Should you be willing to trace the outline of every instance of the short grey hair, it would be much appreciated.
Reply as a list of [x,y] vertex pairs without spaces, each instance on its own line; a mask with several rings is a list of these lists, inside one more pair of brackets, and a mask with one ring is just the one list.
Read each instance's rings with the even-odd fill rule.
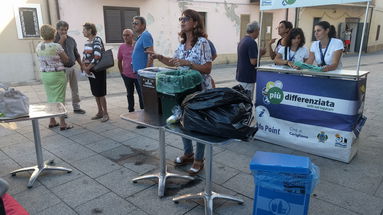
[[249,34],[259,30],[259,25],[257,21],[254,21],[248,24],[247,23],[247,28],[246,30],[248,34],[249,32]]
[[56,27],[57,30],[61,28],[62,27],[64,27],[69,28],[69,24],[65,21],[61,20],[57,22]]
[[133,19],[135,20],[139,20],[141,23],[142,24],[146,26],[146,21],[144,17],[140,16],[134,16]]

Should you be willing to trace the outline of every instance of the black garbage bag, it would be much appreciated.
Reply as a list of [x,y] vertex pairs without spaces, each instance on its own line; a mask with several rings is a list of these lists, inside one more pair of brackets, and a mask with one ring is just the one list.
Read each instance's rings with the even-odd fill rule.
[[228,88],[216,88],[198,92],[197,92],[186,97],[182,103],[183,113],[181,120],[181,124],[184,129],[188,130],[221,137],[240,139],[247,139],[252,136],[253,136],[257,129],[249,126],[252,118],[252,103],[250,98],[246,95],[236,90]]

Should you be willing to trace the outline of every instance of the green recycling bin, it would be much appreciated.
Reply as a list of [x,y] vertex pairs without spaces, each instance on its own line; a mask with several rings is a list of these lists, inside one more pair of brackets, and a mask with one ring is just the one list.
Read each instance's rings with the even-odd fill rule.
[[156,78],[156,89],[159,95],[161,103],[162,109],[162,113],[166,118],[172,115],[172,108],[176,105],[180,105],[185,97],[188,95],[201,90],[202,76],[198,71],[192,70],[175,70],[171,71],[162,71],[157,73]]

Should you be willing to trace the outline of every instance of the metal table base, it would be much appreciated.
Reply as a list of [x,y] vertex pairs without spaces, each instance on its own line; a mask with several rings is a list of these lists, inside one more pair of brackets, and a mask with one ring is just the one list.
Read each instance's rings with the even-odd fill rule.
[[33,171],[32,175],[31,176],[27,185],[28,188],[31,188],[38,177],[43,171],[48,170],[67,171],[65,172],[70,173],[73,171],[70,169],[62,167],[58,167],[49,165],[49,164],[53,164],[55,162],[53,160],[45,161],[44,163],[43,158],[40,134],[39,128],[38,119],[32,119],[32,123],[34,136],[35,147],[37,160],[37,165],[35,166],[22,168],[11,172],[10,174],[13,176],[20,172]]
[[187,194],[177,197],[173,198],[173,202],[177,203],[181,200],[196,199],[202,198],[204,200],[205,208],[205,215],[213,215],[213,200],[219,198],[224,199],[232,201],[237,202],[242,205],[244,202],[243,200],[227,195],[217,193],[212,191],[212,160],[213,156],[212,149],[212,144],[205,144],[206,146],[206,163],[207,163],[205,171],[206,173],[206,179],[205,190],[202,192],[194,194]]
[[166,158],[165,149],[165,131],[164,127],[160,127],[158,128],[159,132],[159,141],[160,161],[160,172],[155,174],[151,174],[145,175],[132,179],[133,183],[137,183],[137,181],[147,179],[157,178],[158,180],[158,195],[159,197],[163,197],[164,195],[166,183],[167,178],[173,177],[177,178],[181,178],[189,180],[194,180],[194,178],[190,176],[181,175],[167,172],[166,161],[165,156]]
[[136,183],[141,180],[152,179],[158,179],[158,196],[163,197],[165,192],[166,182],[167,179],[172,177],[175,178],[180,178],[190,180],[194,180],[194,178],[190,176],[176,174],[174,173],[168,173],[166,164],[165,141],[165,130],[164,126],[166,125],[165,120],[160,116],[155,115],[151,115],[143,111],[136,111],[138,112],[133,112],[121,115],[121,118],[137,124],[153,128],[158,129],[159,133],[159,143],[160,171],[157,173],[140,176],[133,179],[132,180],[133,183]]

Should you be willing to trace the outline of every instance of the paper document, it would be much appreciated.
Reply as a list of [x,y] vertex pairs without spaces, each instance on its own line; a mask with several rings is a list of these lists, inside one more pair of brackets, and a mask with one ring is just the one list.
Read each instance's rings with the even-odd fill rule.
[[85,73],[87,72],[82,71],[81,74],[82,76],[87,77],[94,78],[95,79],[96,78],[94,74],[92,72],[89,74]]

